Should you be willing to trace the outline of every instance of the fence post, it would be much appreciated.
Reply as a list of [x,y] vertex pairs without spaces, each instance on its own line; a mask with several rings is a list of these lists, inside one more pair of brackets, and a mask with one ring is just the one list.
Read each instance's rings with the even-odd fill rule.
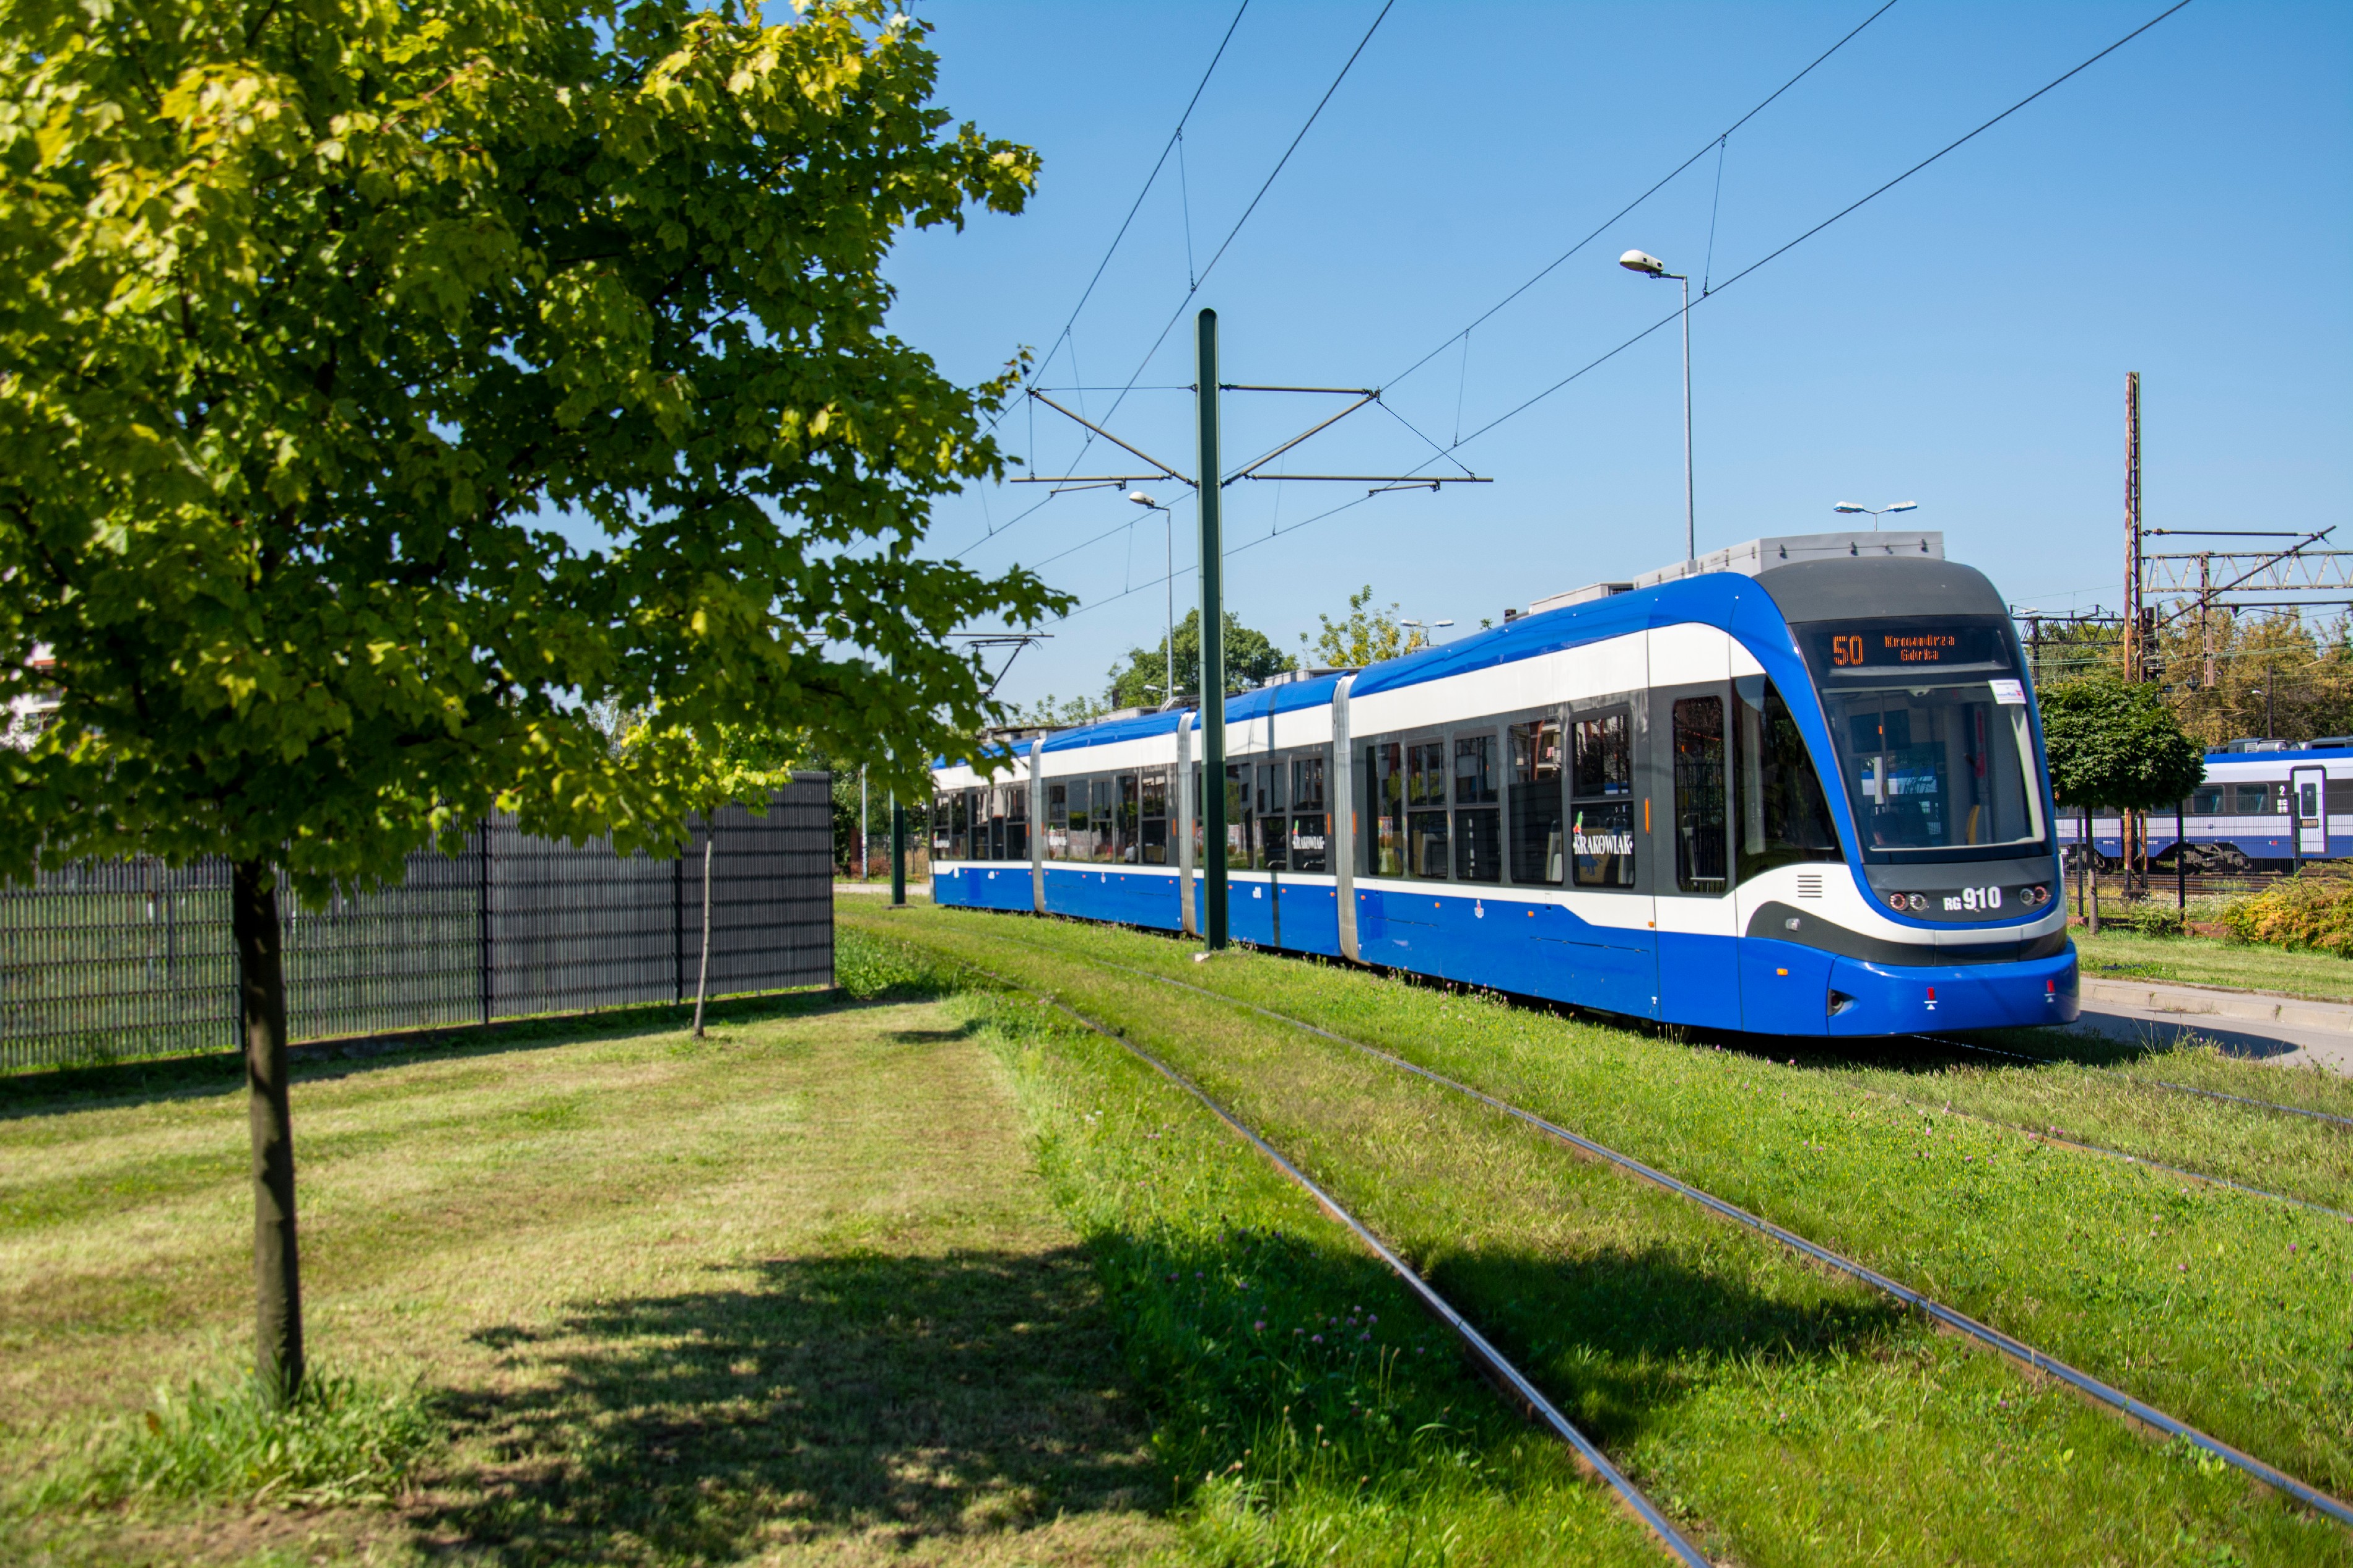
[[491,902],[491,826],[488,817],[478,820],[478,939],[480,1022],[486,1026],[491,1022],[493,1003],[493,959]]
[[[683,884],[683,865],[687,849],[687,843],[681,843],[673,860],[673,926],[674,1005],[682,1005],[684,996],[683,981],[685,956]],[[690,823],[688,843],[691,839],[691,827]]]

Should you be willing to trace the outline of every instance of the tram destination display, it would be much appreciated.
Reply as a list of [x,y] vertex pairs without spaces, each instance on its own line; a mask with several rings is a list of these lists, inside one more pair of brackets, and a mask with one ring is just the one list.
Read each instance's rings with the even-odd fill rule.
[[1941,619],[1859,620],[1852,622],[1817,622],[1806,627],[1799,637],[1803,651],[1818,677],[1859,674],[1877,675],[1958,667],[1973,670],[2010,668],[2008,641],[2000,621]]

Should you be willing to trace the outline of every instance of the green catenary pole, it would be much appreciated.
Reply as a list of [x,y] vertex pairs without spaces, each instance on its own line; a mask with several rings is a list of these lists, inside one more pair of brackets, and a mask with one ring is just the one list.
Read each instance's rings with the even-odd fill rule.
[[1219,451],[1217,320],[1214,310],[1204,308],[1197,317],[1198,442],[1199,576],[1201,590],[1199,651],[1200,729],[1203,737],[1201,808],[1207,865],[1203,929],[1206,948],[1213,952],[1227,946],[1228,887],[1223,689]]

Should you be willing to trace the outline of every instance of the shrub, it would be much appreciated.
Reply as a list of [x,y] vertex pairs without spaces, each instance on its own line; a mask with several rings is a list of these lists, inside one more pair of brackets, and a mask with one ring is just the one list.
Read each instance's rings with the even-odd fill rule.
[[253,1380],[193,1382],[179,1394],[159,1386],[154,1404],[125,1422],[100,1429],[83,1456],[53,1472],[37,1489],[33,1506],[95,1507],[156,1500],[206,1500],[242,1504],[345,1504],[385,1501],[404,1489],[417,1461],[440,1436],[439,1424],[417,1388],[372,1385],[352,1378],[313,1373],[290,1405],[277,1406]]
[[2235,940],[2325,952],[2353,959],[2353,879],[2321,874],[2285,878],[2265,890],[2233,901],[2222,910],[2221,922]]
[[2174,904],[2147,900],[2127,905],[2120,913],[2103,917],[2108,923],[2143,936],[2175,937],[2188,934],[2185,913]]

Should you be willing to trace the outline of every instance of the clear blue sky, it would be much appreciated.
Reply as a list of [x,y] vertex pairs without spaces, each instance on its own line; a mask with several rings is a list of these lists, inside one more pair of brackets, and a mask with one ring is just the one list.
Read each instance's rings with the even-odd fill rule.
[[[2152,525],[2263,528],[2347,522],[2353,373],[2353,6],[2198,1],[2057,90],[1693,311],[1698,547],[1843,526],[1831,503],[1918,500],[1915,515],[2021,605],[2116,605],[2122,578],[2123,379],[2143,373],[2146,511]],[[1450,5],[1399,0],[1194,301],[1219,310],[1227,381],[1384,385],[1400,421],[1370,407],[1293,455],[1297,471],[1405,472],[1433,456],[1405,422],[1450,445],[1671,310],[1675,289],[1617,267],[1630,247],[1721,281],[2161,11],[2167,0],[2042,5],[1903,0],[1728,141],[1699,162],[1469,337],[1450,337],[1726,127],[1870,13],[1874,4]],[[1672,325],[1458,450],[1492,484],[1385,496],[1302,527],[1363,487],[1247,483],[1227,490],[1228,606],[1290,648],[1358,586],[1462,630],[1535,596],[1680,559],[1683,509],[1679,346]],[[926,0],[951,111],[1039,150],[1045,167],[1029,212],[913,238],[893,257],[894,328],[960,379],[979,380],[1022,346],[1051,347],[1235,13],[1232,3],[1119,5]],[[1170,161],[1043,381],[1048,387],[1183,384],[1192,379],[1190,310],[1147,363],[1146,350],[1187,293],[1187,215],[1195,268],[1208,261],[1381,7],[1254,0]],[[1162,576],[1160,521],[1105,491],[1066,496],[1008,528],[1044,488],[1003,485],[940,506],[933,542],[985,570],[1024,562],[1091,605],[1015,665],[1002,696],[1099,692],[1124,649],[1157,641],[1163,608]],[[1112,427],[1189,474],[1195,458],[1188,396],[1138,389]],[[1331,411],[1320,399],[1227,396],[1229,465]],[[1002,426],[1009,450],[1054,473],[1078,456],[1078,427],[1018,409]],[[1179,570],[1189,557],[1190,504],[1177,510]],[[1112,392],[1063,395],[1100,416]],[[1177,579],[1178,616],[1198,593],[1189,570]]]

